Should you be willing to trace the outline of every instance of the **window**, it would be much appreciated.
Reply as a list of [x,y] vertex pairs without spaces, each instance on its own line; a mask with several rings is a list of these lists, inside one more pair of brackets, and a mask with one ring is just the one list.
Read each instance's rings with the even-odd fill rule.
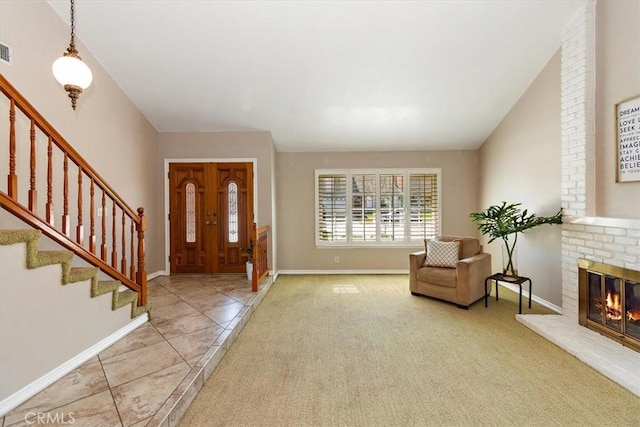
[[422,243],[424,239],[433,237],[440,233],[440,169],[410,169],[404,170],[390,169],[368,170],[361,169],[341,170],[321,170],[316,170],[316,246],[410,245]]

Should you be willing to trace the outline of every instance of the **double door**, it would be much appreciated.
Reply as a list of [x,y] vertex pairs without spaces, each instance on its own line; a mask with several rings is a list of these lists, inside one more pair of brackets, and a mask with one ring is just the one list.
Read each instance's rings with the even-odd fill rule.
[[188,273],[192,274],[207,273],[244,273],[247,259],[246,249],[249,245],[250,234],[253,221],[253,163],[170,163],[169,168],[170,196],[170,259],[171,273]]

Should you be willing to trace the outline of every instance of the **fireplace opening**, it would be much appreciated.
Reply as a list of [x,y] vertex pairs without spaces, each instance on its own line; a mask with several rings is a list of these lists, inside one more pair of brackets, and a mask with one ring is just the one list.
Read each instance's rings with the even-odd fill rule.
[[579,323],[640,352],[640,272],[624,268],[583,259],[579,259]]

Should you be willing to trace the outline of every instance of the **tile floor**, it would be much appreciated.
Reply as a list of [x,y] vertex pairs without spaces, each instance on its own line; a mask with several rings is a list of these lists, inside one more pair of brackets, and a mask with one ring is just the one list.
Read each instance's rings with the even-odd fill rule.
[[271,278],[264,279],[258,293],[251,292],[251,285],[245,276],[235,275],[181,276],[159,277],[149,282],[148,297],[153,306],[151,320],[23,404],[8,413],[1,421],[0,426],[47,425],[72,424],[76,426],[171,426],[176,425],[203,385],[271,286]]

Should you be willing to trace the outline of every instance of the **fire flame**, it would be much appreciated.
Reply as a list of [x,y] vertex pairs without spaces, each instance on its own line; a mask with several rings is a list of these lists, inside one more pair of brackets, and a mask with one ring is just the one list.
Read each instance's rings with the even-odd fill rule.
[[623,309],[621,305],[620,297],[620,293],[615,293],[607,292],[606,297],[606,310],[607,318],[614,320],[621,320],[622,318]]
[[[618,293],[607,292],[606,297],[606,315],[608,319],[613,320],[622,320],[623,307],[621,301],[620,294]],[[640,310],[626,310],[626,320],[631,321],[640,321]]]

